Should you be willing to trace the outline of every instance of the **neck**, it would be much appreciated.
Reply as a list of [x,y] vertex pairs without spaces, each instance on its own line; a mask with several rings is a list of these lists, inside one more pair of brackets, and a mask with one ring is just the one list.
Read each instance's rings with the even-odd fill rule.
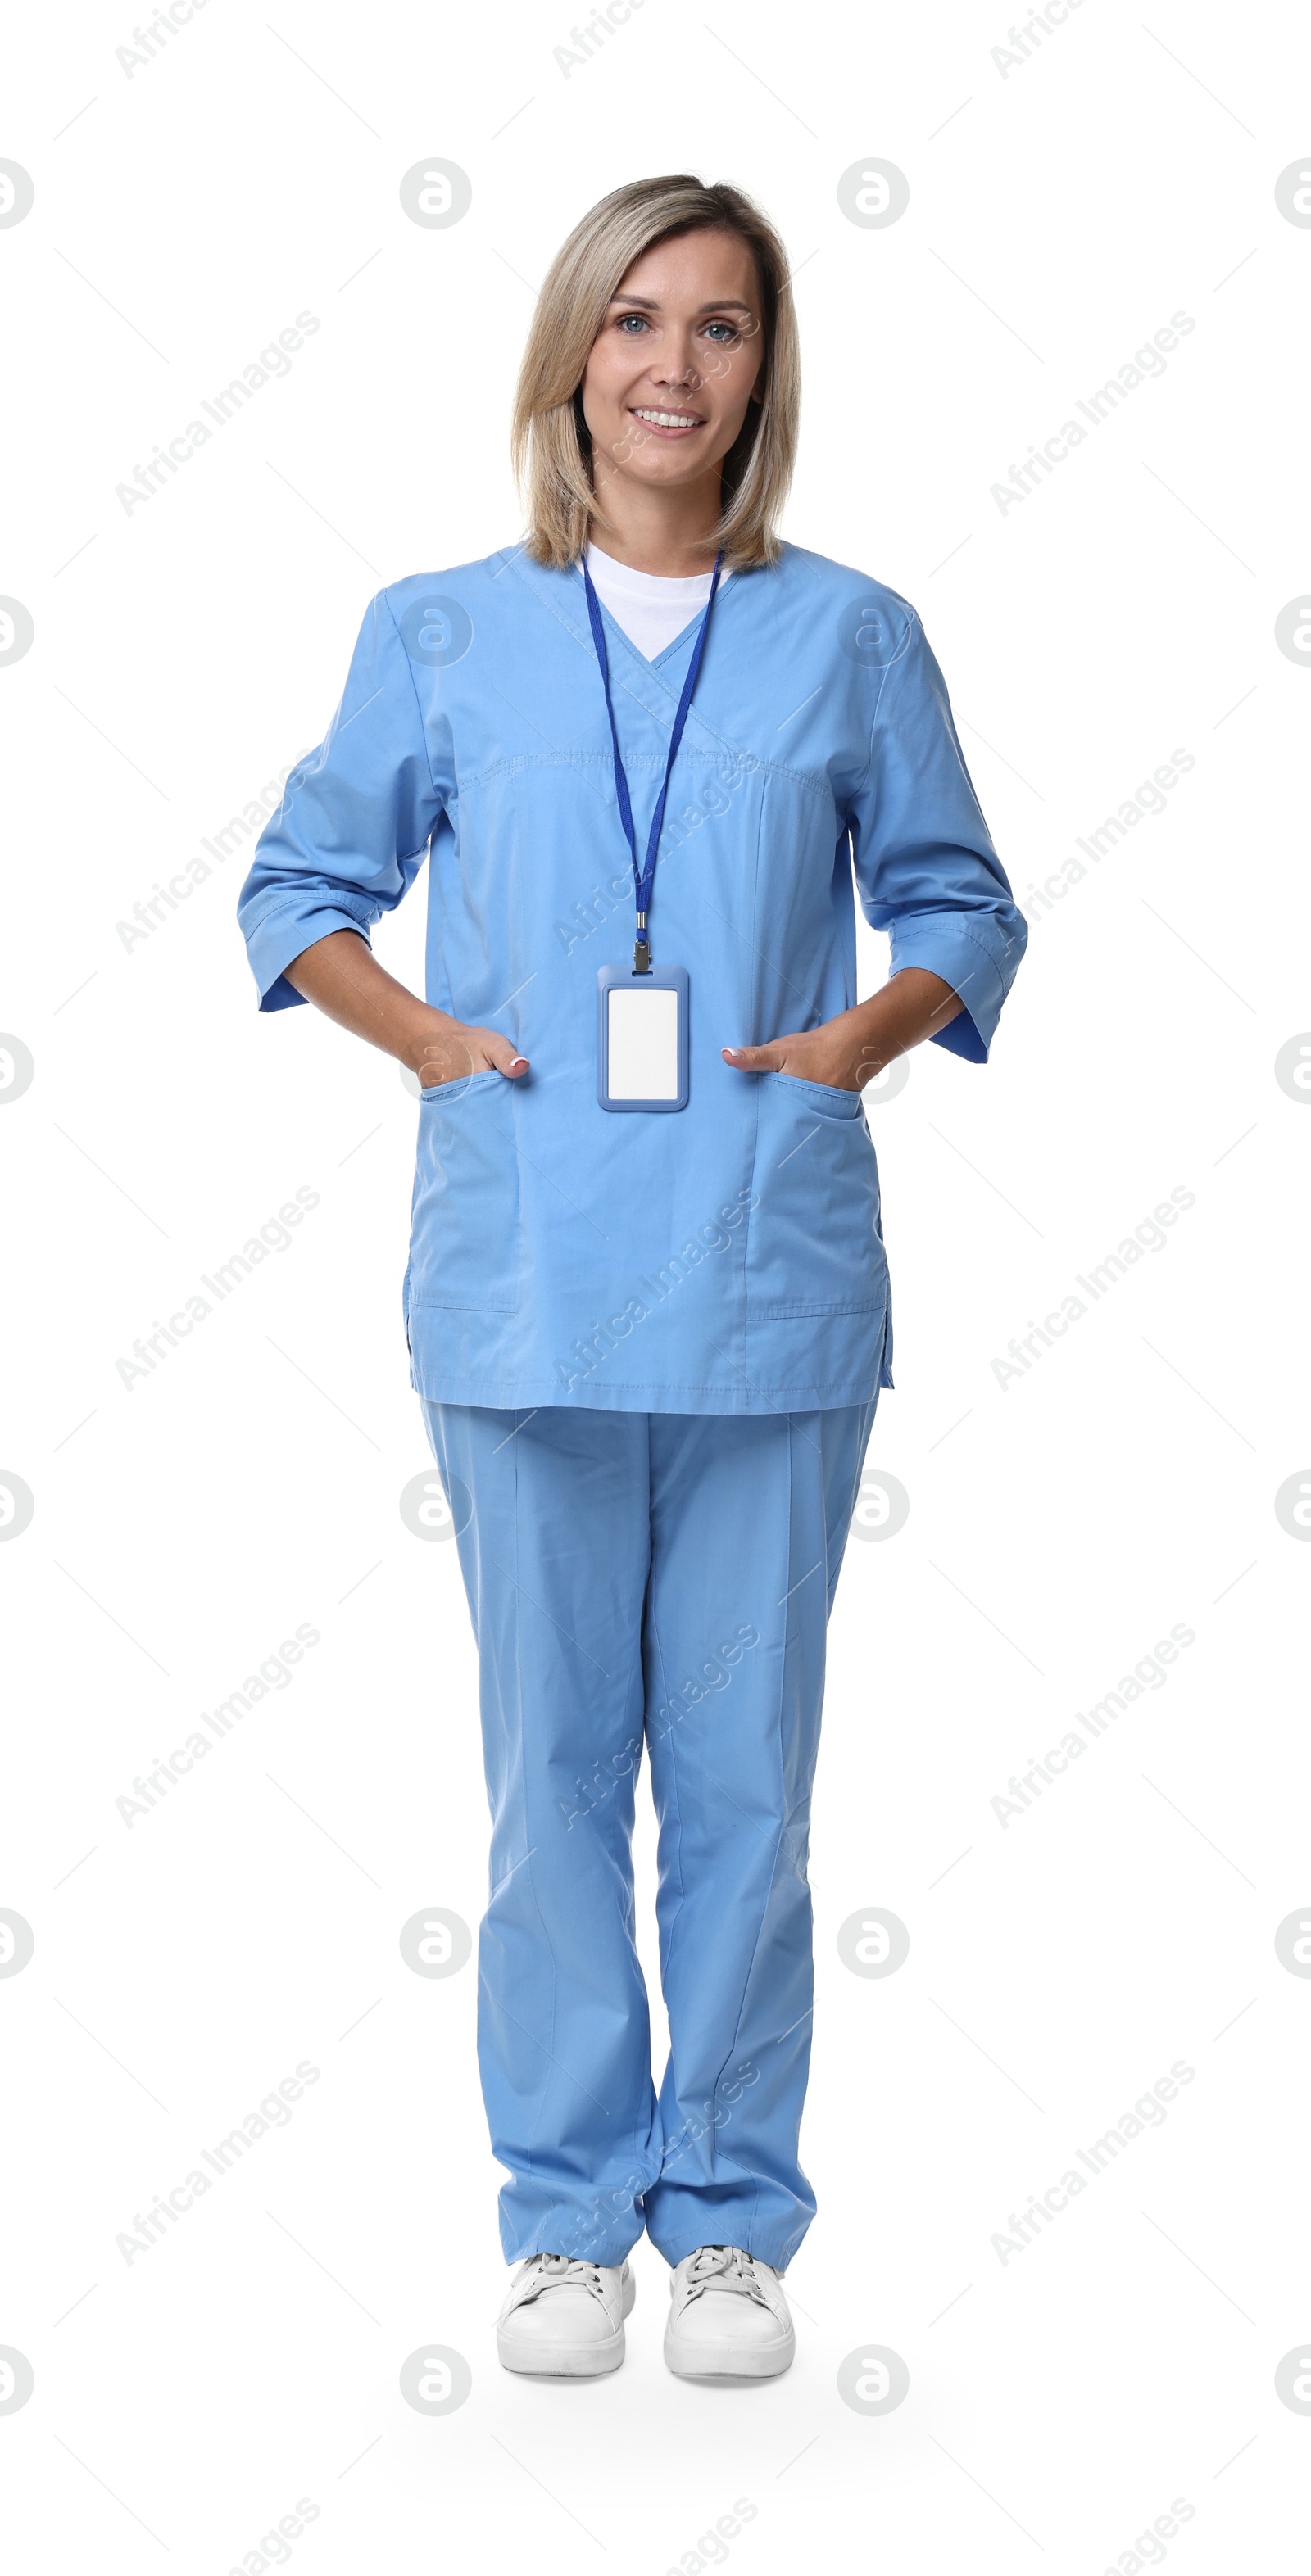
[[605,517],[593,519],[588,536],[605,554],[637,571],[678,579],[710,572],[718,549],[714,533],[721,514],[720,475],[717,469],[686,488],[662,491],[635,485],[616,473],[604,488]]

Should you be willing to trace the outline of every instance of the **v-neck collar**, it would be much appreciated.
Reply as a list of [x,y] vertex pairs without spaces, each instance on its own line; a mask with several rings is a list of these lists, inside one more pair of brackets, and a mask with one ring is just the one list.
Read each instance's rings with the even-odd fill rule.
[[[539,601],[564,626],[594,664],[595,654],[586,612],[585,593],[580,564],[561,571],[537,565],[523,547],[503,550],[501,561],[527,584]],[[608,638],[613,635],[623,647],[628,666],[611,675],[652,714],[665,714],[665,704],[652,705],[637,683],[641,678],[655,683],[663,698],[677,701],[678,685],[671,686],[665,675],[668,663],[684,656],[699,627],[701,612],[697,612],[653,661],[647,659],[600,600]],[[749,568],[735,569],[732,582],[715,600],[715,619],[721,618],[724,600],[746,581]]]
[[[654,656],[644,653],[608,600],[600,584],[595,584],[597,599],[609,632],[619,633],[641,666],[658,672],[668,657],[677,655],[699,628],[706,609],[711,575],[702,576],[706,586],[704,594],[691,610],[687,621]],[[738,575],[735,570],[726,581],[722,571],[716,589],[716,610],[725,590]],[[613,558],[606,558],[620,572],[629,569]],[[582,579],[582,561],[576,568]],[[632,594],[636,600],[646,594]]]
[[[618,638],[642,671],[661,675],[663,665],[672,657],[678,656],[695,636],[704,614],[705,602],[695,611],[684,628],[652,659],[644,654],[598,592],[597,596],[608,638]],[[581,569],[578,578],[581,586]]]

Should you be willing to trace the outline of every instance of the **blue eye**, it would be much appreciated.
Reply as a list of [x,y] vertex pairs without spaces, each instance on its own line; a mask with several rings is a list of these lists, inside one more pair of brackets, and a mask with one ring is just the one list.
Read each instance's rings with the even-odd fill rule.
[[626,336],[636,336],[636,332],[629,331],[628,325],[636,325],[638,333],[646,328],[645,318],[639,314],[630,314],[620,317],[619,326],[620,333]]

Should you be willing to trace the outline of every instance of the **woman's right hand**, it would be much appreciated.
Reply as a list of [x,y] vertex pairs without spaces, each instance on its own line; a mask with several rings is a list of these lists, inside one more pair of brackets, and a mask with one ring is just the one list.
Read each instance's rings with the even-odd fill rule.
[[489,1027],[465,1024],[427,1006],[423,1015],[429,1026],[418,1025],[410,1036],[403,1060],[417,1076],[424,1090],[457,1081],[484,1070],[495,1070],[514,1080],[528,1072],[528,1060],[518,1053],[510,1041]]
[[516,1080],[528,1072],[529,1064],[509,1039],[490,1027],[464,1024],[418,998],[381,968],[361,934],[339,929],[326,935],[298,956],[284,971],[293,988],[342,1026],[395,1057],[419,1078],[421,1088],[433,1088],[490,1069]]

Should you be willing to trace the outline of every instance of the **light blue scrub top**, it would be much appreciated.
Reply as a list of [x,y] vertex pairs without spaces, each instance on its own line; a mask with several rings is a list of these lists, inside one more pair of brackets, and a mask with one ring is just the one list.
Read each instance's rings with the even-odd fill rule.
[[[965,1004],[936,1043],[982,1063],[1027,939],[963,761],[941,673],[908,603],[858,572],[788,544],[774,569],[737,571],[715,602],[693,706],[673,776],[651,911],[652,958],[690,971],[690,1102],[678,1113],[606,1113],[596,1100],[597,967],[632,961],[632,869],[616,802],[606,708],[579,570],[542,570],[521,548],[386,587],[368,607],[340,705],[321,747],[298,764],[258,845],[238,911],[264,1010],[299,1001],[283,970],[311,944],[342,927],[362,932],[398,904],[429,857],[426,999],[457,1018],[501,1030],[532,1063],[528,1077],[483,1073],[422,1093],[405,1310],[414,1386],[431,1402],[734,1414],[861,1404],[890,1381],[890,1307],[875,1155],[860,1095],[778,1074],[744,1075],[718,1051],[816,1027],[857,1000],[852,865],[866,919],[891,937],[890,969],[931,969]],[[645,843],[697,620],[651,664],[605,614],[613,698],[639,838]]]

